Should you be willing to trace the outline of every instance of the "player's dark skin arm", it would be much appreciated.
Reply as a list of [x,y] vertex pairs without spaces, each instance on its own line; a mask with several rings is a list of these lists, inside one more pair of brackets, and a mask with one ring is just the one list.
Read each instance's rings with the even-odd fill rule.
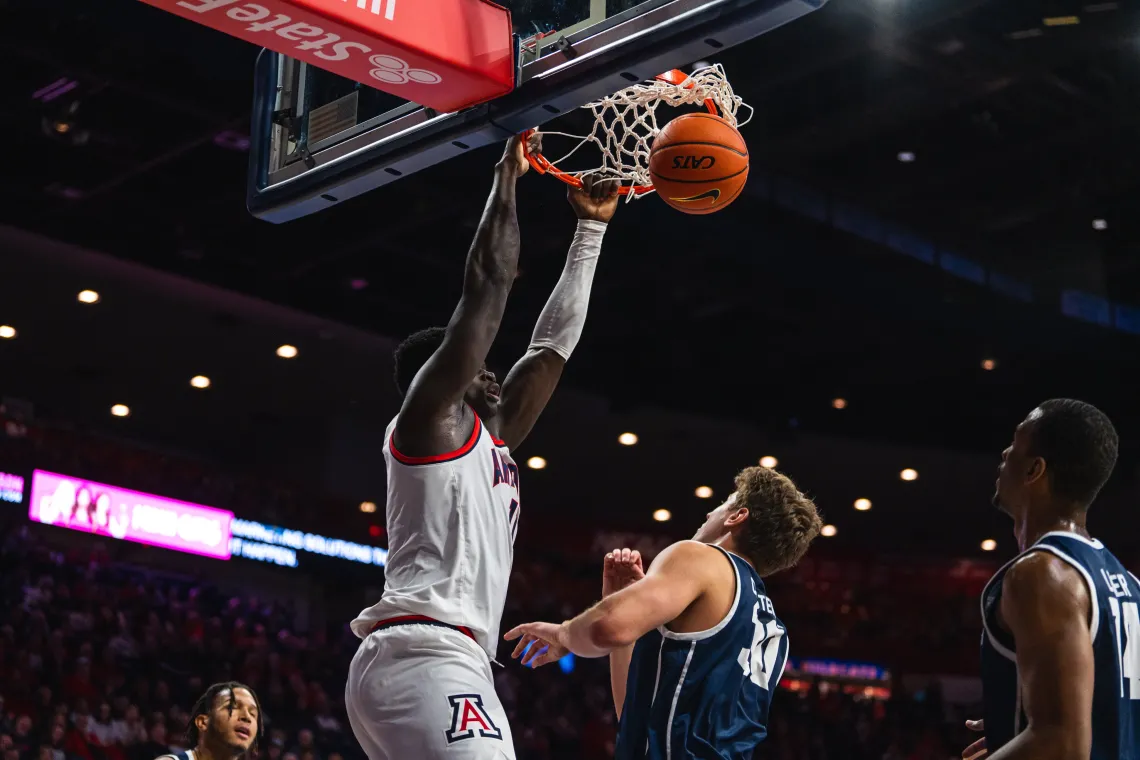
[[[562,375],[566,362],[562,356],[547,348],[531,349],[513,366],[503,383],[500,411],[495,421],[497,436],[506,443],[514,451],[528,435],[550,399]],[[568,201],[579,219],[589,219],[608,223],[616,210],[618,199],[616,182],[587,182],[583,189],[571,188],[567,192]]]
[[1003,582],[1000,620],[1015,638],[1017,663],[1023,689],[1024,707],[1028,722],[1026,729],[1002,748],[988,756],[988,760],[1087,760],[1091,752],[1094,663],[1090,626],[1091,601],[1085,582],[1074,568],[1048,552],[1034,552],[1016,563],[1008,572]]
[[516,207],[516,182],[528,166],[518,137],[509,141],[503,156],[495,169],[493,186],[467,257],[462,296],[448,324],[442,344],[415,377],[403,401],[395,432],[396,443],[401,451],[411,456],[432,456],[452,451],[463,445],[474,425],[473,413],[463,401],[464,394],[483,364],[499,329],[509,293],[516,275],[520,244]]

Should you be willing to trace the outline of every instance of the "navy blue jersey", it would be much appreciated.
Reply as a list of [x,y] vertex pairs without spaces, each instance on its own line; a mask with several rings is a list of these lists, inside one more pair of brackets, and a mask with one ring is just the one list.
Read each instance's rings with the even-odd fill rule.
[[662,626],[637,640],[632,657],[616,745],[615,760],[645,759],[678,760],[684,758],[747,759],[767,734],[770,694],[781,678],[788,653],[788,638],[759,577],[748,561],[721,549],[735,570],[737,592],[730,612],[715,627],[700,633],[675,633]]
[[[1090,624],[1095,664],[1095,678],[1092,711],[1093,742],[1090,760],[1140,760],[1140,582],[1098,541],[1067,532],[1053,532],[1045,535],[1025,552],[1048,551],[1076,568],[1086,581],[1092,603]],[[990,754],[1019,734],[1026,726],[1016,663],[1013,637],[998,625],[997,618],[1005,573],[1022,554],[1001,568],[987,584],[982,595],[982,613],[985,630],[982,640],[981,662],[984,697],[985,736]]]

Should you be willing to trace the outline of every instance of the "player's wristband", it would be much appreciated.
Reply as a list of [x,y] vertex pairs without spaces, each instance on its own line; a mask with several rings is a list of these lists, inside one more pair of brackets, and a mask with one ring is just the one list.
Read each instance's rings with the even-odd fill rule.
[[547,348],[567,361],[579,341],[585,323],[594,274],[607,224],[592,220],[579,220],[563,271],[536,324],[529,346],[531,350]]

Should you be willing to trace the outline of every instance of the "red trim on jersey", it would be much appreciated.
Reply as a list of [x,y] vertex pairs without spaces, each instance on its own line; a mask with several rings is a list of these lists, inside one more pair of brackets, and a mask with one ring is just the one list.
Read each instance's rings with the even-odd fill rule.
[[478,441],[482,426],[479,416],[474,414],[475,423],[472,432],[467,442],[462,446],[454,451],[438,455],[417,457],[407,456],[398,451],[394,442],[394,429],[389,441],[389,446],[392,456],[398,461],[407,465],[420,465],[444,462],[460,458],[471,451]]
[[506,446],[507,444],[502,440],[498,438],[489,432],[491,439],[496,446]]
[[451,625],[427,616],[417,615],[405,615],[379,621],[372,626],[370,633],[389,626],[422,623],[426,624],[446,627],[457,631],[475,640],[474,634],[468,627]]

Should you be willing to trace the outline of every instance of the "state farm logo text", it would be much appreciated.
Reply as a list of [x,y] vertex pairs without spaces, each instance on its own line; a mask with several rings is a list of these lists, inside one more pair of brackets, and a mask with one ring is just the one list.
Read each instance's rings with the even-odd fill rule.
[[[198,14],[210,14],[217,21],[215,12],[225,9],[224,18],[243,24],[246,32],[271,33],[283,39],[298,43],[293,48],[329,62],[347,61],[354,55],[368,55],[374,51],[371,46],[356,41],[343,39],[340,35],[326,31],[316,24],[296,20],[288,15],[275,12],[260,4],[248,2],[237,5],[242,0],[178,0],[178,6]],[[407,62],[392,55],[382,55],[383,62],[369,61],[383,74],[373,73],[374,78],[391,86],[413,82],[419,84],[438,84],[443,78],[435,72],[410,68]],[[378,17],[383,9],[384,19],[393,20],[397,0],[345,0]],[[203,21],[209,25],[224,30],[222,24]]]

